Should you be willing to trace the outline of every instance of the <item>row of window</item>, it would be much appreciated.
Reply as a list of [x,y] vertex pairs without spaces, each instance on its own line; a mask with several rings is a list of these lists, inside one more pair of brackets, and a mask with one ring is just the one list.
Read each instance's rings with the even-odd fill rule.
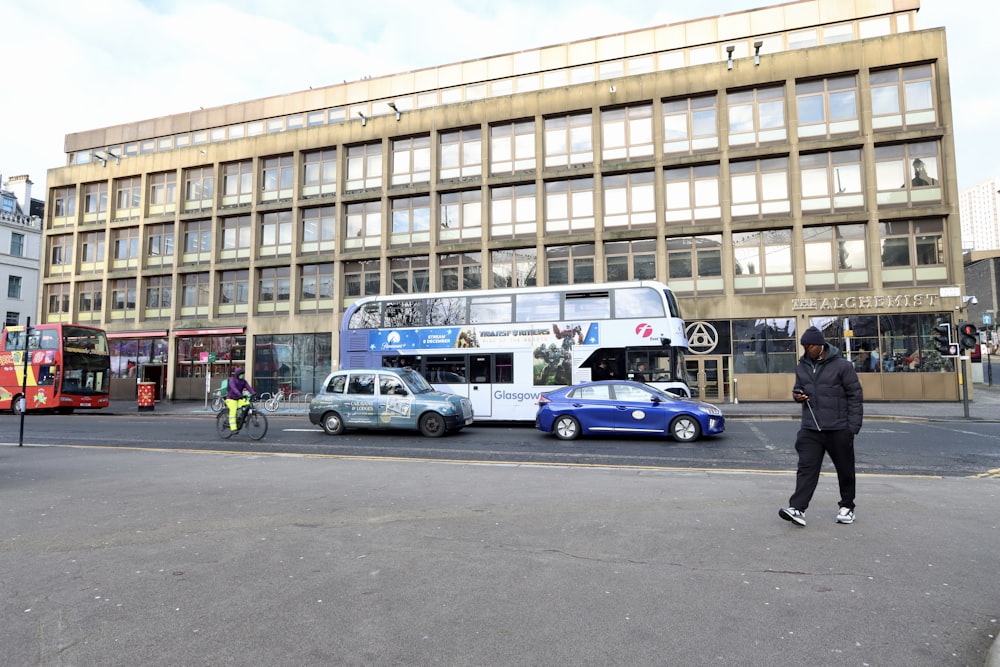
[[[137,141],[68,154],[68,164],[82,164],[237,139],[344,122],[351,119],[367,118],[495,97],[588,83],[718,62],[727,58],[742,59],[749,57],[752,42],[760,41],[761,52],[769,54],[892,34],[894,17],[897,33],[910,30],[910,16],[900,15],[878,17],[723,43],[717,43],[567,68],[551,69],[541,74],[528,74],[379,100],[369,101],[344,107],[328,108]],[[518,71],[538,71],[542,69],[541,50],[531,50],[512,55]]]
[[[566,114],[544,119],[541,161],[536,156],[535,120],[516,121],[489,126],[490,173],[496,175],[535,170],[539,162],[546,168],[593,165],[597,149],[605,162],[652,158],[654,154],[653,104],[647,103],[601,111],[601,145],[595,149],[592,112]],[[344,192],[352,192],[389,186],[429,183],[432,175],[431,134],[391,140],[389,173],[383,174],[383,147],[380,141],[346,147]],[[874,129],[935,125],[937,119],[932,65],[872,72],[872,116]],[[177,171],[148,174],[146,211],[142,207],[142,176],[115,179],[111,194],[106,181],[82,184],[82,223],[106,220],[110,195],[114,204],[113,219],[172,214],[178,210]],[[303,152],[297,182],[293,154],[258,159],[257,189],[259,202],[290,200],[297,194],[304,198],[337,194],[339,166],[337,148]],[[861,130],[856,75],[801,83],[796,86],[800,138],[859,134]],[[788,141],[783,87],[776,85],[727,94],[728,144],[734,147]],[[663,102],[660,111],[663,127],[663,155],[718,151],[721,137],[717,94]],[[215,166],[183,169],[182,211],[254,204],[255,172],[252,159],[222,163],[217,200]],[[440,181],[482,177],[484,162],[483,130],[479,127],[440,132],[438,136],[436,173]],[[77,218],[75,185],[52,190],[52,218]]]
[[[804,227],[802,254],[793,251],[792,228],[665,238],[666,266],[657,265],[657,239],[546,247],[541,259],[536,248],[489,251],[486,260],[481,252],[434,255],[415,256],[388,259],[384,277],[382,260],[342,262],[341,293],[342,300],[386,293],[400,294],[492,288],[666,278],[675,293],[690,295],[705,294],[787,292],[794,289],[794,266],[803,266],[807,288],[855,288],[871,286],[867,224]],[[314,312],[334,309],[336,263],[298,265],[295,271],[296,289],[293,295],[292,266],[226,270],[119,279],[50,284],[45,288],[49,316],[73,315],[73,303],[80,321],[103,320],[103,294],[110,293],[110,319],[133,319],[139,307],[143,319],[201,316]],[[946,283],[944,223],[941,219],[883,222],[878,225],[878,256],[883,286]],[[724,276],[724,253],[732,261],[733,276]],[[600,276],[597,263],[604,262]],[[431,275],[439,276],[433,286]],[[175,288],[181,299],[174,300]]]

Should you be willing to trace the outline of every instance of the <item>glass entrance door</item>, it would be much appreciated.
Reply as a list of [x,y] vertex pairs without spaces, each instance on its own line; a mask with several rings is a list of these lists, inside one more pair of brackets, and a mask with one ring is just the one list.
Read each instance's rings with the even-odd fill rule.
[[730,357],[726,355],[705,355],[701,356],[688,354],[685,358],[686,373],[692,394],[692,398],[708,402],[722,403],[728,399],[731,383],[730,364],[726,363]]

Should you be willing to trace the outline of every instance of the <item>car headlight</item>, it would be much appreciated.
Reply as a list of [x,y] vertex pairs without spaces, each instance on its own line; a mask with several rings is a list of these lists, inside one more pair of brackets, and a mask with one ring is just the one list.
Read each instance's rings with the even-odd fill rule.
[[444,414],[453,414],[456,410],[456,406],[451,403],[447,403],[441,406],[441,412]]
[[702,404],[703,408],[707,414],[714,415],[721,415],[722,413],[720,409],[716,406],[709,404]]

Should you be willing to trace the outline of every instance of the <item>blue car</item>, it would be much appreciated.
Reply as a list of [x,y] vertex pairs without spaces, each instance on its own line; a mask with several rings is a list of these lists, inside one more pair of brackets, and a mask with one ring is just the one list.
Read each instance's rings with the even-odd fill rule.
[[723,433],[725,420],[720,409],[714,405],[675,396],[641,383],[629,381],[601,381],[576,385],[543,394],[539,399],[535,428],[564,440],[572,440],[581,435],[596,434],[672,436],[678,442],[691,442],[703,436]]

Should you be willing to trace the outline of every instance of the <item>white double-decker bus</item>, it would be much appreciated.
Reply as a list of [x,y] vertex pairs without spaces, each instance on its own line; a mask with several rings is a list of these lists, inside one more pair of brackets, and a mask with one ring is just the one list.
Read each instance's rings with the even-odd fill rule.
[[470,398],[477,420],[516,421],[534,420],[539,394],[562,386],[613,377],[639,380],[683,396],[691,396],[684,372],[685,324],[669,286],[655,281],[519,288],[365,297],[346,308],[340,332],[340,368],[414,367],[437,388]]

